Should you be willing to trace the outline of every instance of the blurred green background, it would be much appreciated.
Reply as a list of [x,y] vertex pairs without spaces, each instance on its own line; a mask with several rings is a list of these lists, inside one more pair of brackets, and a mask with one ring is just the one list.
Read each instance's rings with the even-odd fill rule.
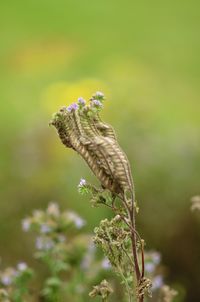
[[81,96],[88,98],[97,90],[103,91],[107,97],[103,118],[115,127],[121,145],[128,155],[132,167],[140,210],[137,220],[138,228],[145,239],[147,249],[157,249],[162,253],[164,266],[166,265],[166,281],[180,291],[178,301],[198,302],[200,293],[200,215],[190,213],[190,197],[200,193],[200,90],[199,82],[200,70],[200,29],[199,2],[194,0],[188,1],[137,1],[131,0],[117,1],[59,0],[55,1],[35,0],[1,1],[0,3],[0,31],[1,37],[0,60],[0,99],[1,103],[0,118],[1,153],[0,162],[0,255],[4,265],[14,264],[19,260],[23,259],[30,263],[33,249],[32,242],[20,229],[21,219],[36,208],[44,208],[51,200],[55,200],[64,208],[72,208],[88,221],[87,230],[91,232],[100,219],[111,215],[107,209],[92,209],[87,199],[79,196],[76,187],[81,177],[95,181],[85,163],[73,152],[64,148],[53,129],[48,126],[52,113],[58,110],[60,106],[69,104]]

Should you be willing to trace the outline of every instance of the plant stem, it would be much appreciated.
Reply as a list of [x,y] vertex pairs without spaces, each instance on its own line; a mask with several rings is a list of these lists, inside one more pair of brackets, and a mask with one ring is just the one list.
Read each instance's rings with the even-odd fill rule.
[[[130,217],[130,220],[132,228],[131,236],[132,248],[134,263],[135,271],[137,282],[137,287],[139,287],[141,280],[141,275],[139,266],[138,261],[137,253],[136,238],[136,231],[135,220],[135,216],[134,197],[134,193],[132,193],[131,202],[131,210],[129,207],[128,213]],[[143,302],[144,298],[143,294],[142,296],[138,296],[138,302]],[[142,276],[143,274],[143,257],[142,259]],[[126,199],[124,202],[127,204]]]
[[128,284],[126,279],[121,269],[120,264],[117,268],[119,273],[121,277],[124,282],[127,292],[129,298],[129,302],[132,302],[132,296],[130,291],[129,284]]
[[[138,287],[142,278],[144,277],[144,254],[142,241],[137,231],[136,232],[135,219],[135,214],[134,201],[134,197],[132,194],[132,205],[131,210],[129,207],[124,197],[124,199],[120,198],[123,202],[129,218],[131,224],[128,223],[123,215],[120,214],[121,219],[125,222],[130,229],[131,231],[131,238],[133,257],[133,262],[131,261],[132,264],[134,261],[134,270],[136,274],[137,284]],[[138,262],[137,251],[136,241],[136,237],[137,235],[140,241],[141,247],[142,268],[142,272],[140,274],[140,270]],[[117,210],[113,205],[111,206],[107,204],[104,204],[113,210],[114,212],[118,212],[115,210]],[[140,296],[138,299],[139,302],[143,302],[144,298],[144,296]]]

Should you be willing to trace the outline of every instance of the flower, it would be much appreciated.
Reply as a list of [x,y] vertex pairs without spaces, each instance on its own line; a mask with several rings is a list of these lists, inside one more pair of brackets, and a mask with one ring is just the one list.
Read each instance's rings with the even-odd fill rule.
[[102,107],[103,106],[101,102],[101,101],[95,99],[93,100],[92,101],[92,105],[96,106],[97,107]]
[[26,218],[22,220],[22,230],[26,232],[30,230],[30,227],[31,223],[29,218]]
[[156,266],[157,265],[159,264],[161,260],[161,256],[160,253],[159,253],[155,251],[156,252],[152,252],[151,257],[152,255],[152,260]]
[[78,187],[82,187],[86,185],[86,180],[82,178],[81,177]]
[[48,205],[47,212],[48,214],[54,216],[54,217],[58,217],[60,214],[60,212],[58,204],[54,202],[52,202]]
[[71,112],[73,110],[77,110],[78,109],[78,105],[75,103],[71,104],[71,105],[67,107],[68,112]]
[[85,179],[81,178],[79,183],[78,186],[78,191],[80,194],[84,194],[89,192],[90,190],[88,185]]
[[110,261],[106,258],[104,258],[101,263],[102,268],[106,270],[110,269],[111,267]]
[[159,275],[155,276],[155,277],[152,281],[152,290],[155,290],[160,288],[161,286],[162,288],[163,282],[163,277],[160,275]]
[[36,248],[40,250],[43,248],[43,239],[41,237],[37,237],[39,238],[36,238]]
[[40,228],[41,233],[45,234],[51,232],[51,228],[46,224],[42,224]]
[[79,216],[75,213],[73,212],[68,212],[68,217],[73,223],[74,221],[74,223],[77,228],[78,229],[82,228],[86,223],[85,220],[84,220]]
[[89,269],[91,266],[91,264],[94,258],[95,250],[96,252],[96,247],[93,241],[91,241],[88,246],[87,252],[86,253],[81,263],[81,268],[85,270]]
[[50,240],[45,241],[44,248],[45,250],[49,250],[53,248],[54,246],[54,242],[53,241],[49,239]]
[[95,96],[98,98],[104,98],[104,94],[102,92],[98,91],[95,93]]
[[4,286],[8,286],[12,284],[14,276],[15,278],[17,274],[17,272],[14,268],[10,267],[6,269],[2,274],[0,278],[1,282]]
[[86,101],[81,97],[78,98],[78,103],[83,106],[86,104]]
[[25,271],[28,267],[26,263],[24,262],[20,262],[19,264],[18,262],[17,269],[20,271]]
[[1,278],[1,281],[3,285],[8,286],[12,283],[12,279],[11,276],[5,275],[4,274]]
[[151,262],[147,262],[145,265],[145,268],[146,272],[151,273],[153,273],[155,269],[155,264]]
[[53,248],[54,246],[54,242],[50,239],[41,237],[37,237],[36,242],[36,248],[39,250],[49,250]]
[[74,222],[75,224],[78,229],[82,228],[86,223],[82,218],[78,217],[74,220]]

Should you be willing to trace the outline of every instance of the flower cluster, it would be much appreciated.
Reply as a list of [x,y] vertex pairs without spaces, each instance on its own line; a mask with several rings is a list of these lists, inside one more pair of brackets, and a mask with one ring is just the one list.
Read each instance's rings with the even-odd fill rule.
[[[98,111],[103,105],[102,103],[105,98],[103,93],[99,91],[98,91],[92,96],[91,101],[91,106],[87,108],[95,112],[96,110]],[[79,97],[77,101],[77,103],[73,103],[67,107],[63,107],[65,110],[66,108],[68,112],[77,111],[75,110],[81,109],[86,106],[86,101],[83,97]]]
[[[82,293],[87,294],[87,282],[90,284],[100,271],[105,268],[98,264],[99,268],[95,271],[91,270],[91,267],[100,263],[101,259],[97,261],[96,256],[96,249],[94,249],[94,244],[90,245],[92,240],[90,235],[85,235],[80,232],[86,223],[78,214],[73,211],[61,211],[57,203],[53,202],[48,205],[47,210],[37,210],[33,211],[32,216],[25,218],[22,222],[22,227],[25,232],[32,231],[36,233],[37,235],[35,242],[36,250],[35,257],[47,265],[50,272],[50,277],[46,279],[42,292],[42,296],[49,301],[60,301],[62,292],[65,291],[68,286],[73,286],[70,284],[76,284],[76,288],[72,288],[75,294],[78,290],[77,287],[82,288]],[[67,283],[63,281],[64,271],[70,276],[77,275],[78,281],[70,280],[71,277],[67,279]],[[80,281],[80,275],[83,269],[85,272],[85,279],[84,288]],[[86,185],[86,181],[81,178],[80,187]],[[26,266],[21,263],[19,269],[23,270]]]
[[69,265],[69,251],[72,246],[71,241],[75,239],[72,238],[82,229],[85,224],[85,220],[82,219],[79,215],[72,211],[67,211],[61,212],[58,205],[55,202],[50,203],[45,211],[39,210],[33,211],[33,215],[27,218],[22,221],[22,227],[25,232],[29,231],[33,231],[37,233],[35,244],[37,252],[36,253],[36,257],[47,263],[50,269],[54,273],[58,273],[63,270],[67,270]]
[[177,296],[178,292],[175,290],[171,288],[167,285],[164,285],[161,290],[161,295],[160,293],[161,299],[161,301],[168,302],[172,302],[174,301],[174,297]]
[[100,111],[103,107],[103,102],[105,99],[104,94],[102,92],[98,91],[92,96],[93,97],[89,100],[91,101],[90,106],[91,110],[95,113]]
[[145,271],[150,274],[154,273],[155,272],[158,265],[160,264],[161,260],[161,254],[159,252],[155,251],[148,251],[150,252],[145,252]]
[[57,203],[51,202],[48,206],[46,211],[38,210],[33,211],[33,216],[29,217],[22,220],[22,229],[26,232],[32,230],[36,231],[44,236],[48,237],[48,234],[53,234],[54,239],[58,241],[64,241],[64,236],[69,227],[73,226],[78,229],[82,228],[85,224],[85,221],[77,214],[71,211],[65,211],[61,213],[59,207]]
[[30,293],[28,289],[28,284],[30,280],[31,280],[33,275],[33,271],[28,266],[25,262],[21,262],[17,264],[16,268],[10,267],[9,267],[2,271],[0,271],[0,296],[1,300],[0,301],[22,301],[26,295],[26,298]]
[[153,298],[159,296],[161,301],[172,302],[177,292],[164,283],[164,278],[162,272],[161,259],[161,255],[159,252],[155,251],[146,251],[144,257],[145,255],[145,271],[148,276],[152,281],[152,285],[151,288],[153,296]]
[[152,291],[154,291],[160,289],[163,285],[164,284],[162,275],[157,273],[158,269],[159,264],[160,266],[161,259],[161,255],[159,252],[155,251],[146,251],[145,254],[145,271],[149,278],[150,277],[152,280]]

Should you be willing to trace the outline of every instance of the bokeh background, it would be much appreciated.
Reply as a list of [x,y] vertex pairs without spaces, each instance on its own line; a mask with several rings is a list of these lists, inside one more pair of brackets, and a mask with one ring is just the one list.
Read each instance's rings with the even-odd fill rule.
[[33,248],[29,237],[21,232],[21,219],[37,208],[45,208],[49,201],[55,200],[64,208],[70,208],[78,212],[88,222],[87,231],[91,232],[101,219],[110,216],[108,209],[93,209],[87,199],[79,196],[77,190],[77,185],[81,176],[96,182],[85,164],[73,151],[64,148],[53,129],[48,126],[52,113],[56,112],[60,106],[69,104],[81,96],[88,98],[97,90],[103,91],[107,98],[102,117],[115,127],[120,142],[129,157],[133,172],[140,212],[137,218],[138,229],[146,241],[146,248],[160,250],[166,270],[166,281],[178,290],[180,294],[176,301],[198,302],[200,293],[200,215],[190,212],[190,197],[200,193],[200,88],[199,84],[200,66],[200,29],[199,2],[194,0],[188,1],[137,1],[131,0],[117,1],[59,0],[55,1],[37,0],[0,1],[0,3],[0,33],[1,37],[0,58],[0,153],[0,254],[3,265],[11,265],[22,259],[31,264]]

